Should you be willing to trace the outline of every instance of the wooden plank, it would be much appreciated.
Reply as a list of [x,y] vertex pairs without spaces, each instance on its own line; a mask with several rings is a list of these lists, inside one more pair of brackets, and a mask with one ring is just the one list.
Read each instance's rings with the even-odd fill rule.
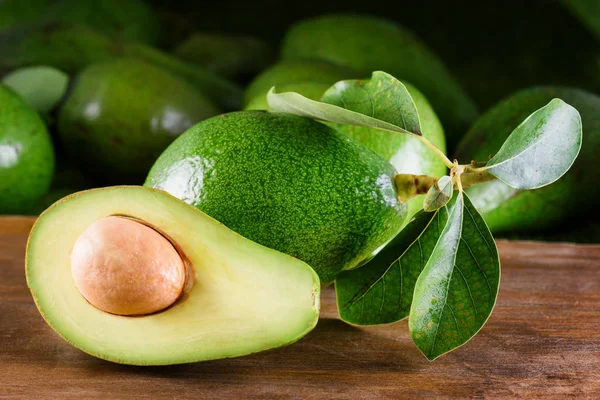
[[66,343],[47,326],[35,308],[26,286],[23,265],[25,243],[32,218],[0,218],[0,398],[35,399],[173,398],[184,399],[213,398],[224,399],[299,398],[355,399],[442,398],[459,397],[512,398],[599,398],[600,392],[600,246],[499,241],[503,275],[498,304],[487,325],[474,339],[462,348],[430,364],[411,343],[405,320],[397,324],[370,328],[356,328],[342,323],[337,317],[333,289],[324,290],[322,318],[316,329],[301,341],[288,347],[242,358],[168,367],[136,367],[117,365],[90,357]]

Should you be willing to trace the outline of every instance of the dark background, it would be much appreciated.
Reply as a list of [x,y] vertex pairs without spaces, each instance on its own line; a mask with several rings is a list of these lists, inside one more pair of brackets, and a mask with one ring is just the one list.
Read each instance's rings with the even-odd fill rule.
[[287,28],[297,20],[328,13],[364,13],[393,19],[414,32],[437,54],[441,57],[478,104],[482,111],[503,97],[518,89],[538,84],[561,84],[581,87],[596,92],[600,92],[600,83],[597,58],[600,53],[598,43],[577,18],[558,0],[458,1],[381,2],[377,1],[285,1],[263,0],[245,2],[224,0],[202,4],[198,2],[182,1],[152,0],[155,7],[172,27],[171,34],[184,37],[187,30],[250,34],[262,38],[277,48]]

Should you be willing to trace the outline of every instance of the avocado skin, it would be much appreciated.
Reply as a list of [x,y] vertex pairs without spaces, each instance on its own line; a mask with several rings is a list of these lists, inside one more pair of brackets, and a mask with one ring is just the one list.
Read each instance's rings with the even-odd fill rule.
[[473,102],[437,56],[411,32],[388,20],[368,16],[350,15],[325,15],[296,23],[287,33],[282,48],[282,59],[323,59],[352,68],[366,75],[370,75],[373,71],[382,70],[419,88],[431,102],[443,123],[447,133],[449,144],[453,146],[477,116],[478,112]]
[[313,120],[296,116],[258,111],[244,111],[214,117],[194,126],[174,142],[159,158],[149,173],[145,186],[164,190],[203,211],[246,238],[301,259],[313,267],[324,284],[331,282],[341,270],[355,267],[377,249],[393,238],[400,230],[406,217],[406,206],[398,202],[393,184],[394,169],[384,159],[345,135]]
[[12,91],[0,84],[0,214],[24,214],[40,200],[47,192],[51,184],[55,161],[50,136],[40,116]]
[[[299,93],[312,99],[318,100],[324,91],[338,81],[356,78],[362,78],[363,74],[350,68],[331,63],[324,60],[283,60],[265,70],[254,79],[248,86],[244,94],[244,103],[245,109],[252,109],[248,106],[252,103],[259,105],[262,103],[258,98],[265,99],[266,105],[266,96],[270,89],[275,86],[278,93],[284,92],[295,85],[307,85],[324,86],[324,88],[316,98],[314,95],[315,91],[309,89]],[[370,74],[365,74],[365,79]],[[286,88],[281,87],[286,84]]]
[[[319,100],[327,89],[340,80],[346,80],[360,75],[350,69],[326,62],[310,60],[284,61],[263,72],[248,89],[246,93],[246,109],[269,109],[266,95],[271,87],[275,86],[278,93],[294,91],[314,100]],[[330,124],[339,130],[382,156],[392,164],[398,173],[431,175],[437,178],[447,173],[447,168],[437,155],[417,138],[407,135],[364,127],[338,124]],[[445,154],[446,150],[444,130],[434,110],[423,94],[416,87],[404,82],[417,107],[422,127],[423,135]],[[409,218],[422,208],[423,196],[418,196],[408,201],[408,212]]]
[[154,66],[137,60],[121,59],[89,66],[79,74],[73,83],[73,87],[60,110],[58,117],[58,130],[62,145],[69,157],[77,162],[79,167],[102,182],[107,184],[126,183],[141,184],[153,163],[163,150],[180,134],[197,122],[219,113],[216,107],[184,81]]
[[462,163],[472,160],[486,161],[498,151],[505,140],[516,127],[533,112],[544,106],[554,98],[560,98],[577,109],[581,115],[583,127],[583,144],[578,157],[569,171],[555,183],[539,189],[527,191],[520,191],[512,188],[500,181],[488,182],[466,189],[474,204],[483,215],[492,232],[537,231],[554,227],[557,223],[582,214],[589,214],[590,210],[596,207],[600,198],[600,190],[597,185],[600,180],[600,169],[596,167],[600,150],[600,97],[579,89],[553,86],[542,86],[523,90],[503,100],[480,117],[459,144],[456,157]]
[[51,23],[32,26],[19,26],[0,33],[0,73],[31,65],[44,65],[53,67],[69,74],[75,74],[91,64],[122,58],[135,58],[166,70],[184,79],[224,109],[232,110],[241,108],[242,90],[235,84],[196,65],[187,63],[171,55],[144,44],[131,41],[115,40],[89,27],[70,23]]

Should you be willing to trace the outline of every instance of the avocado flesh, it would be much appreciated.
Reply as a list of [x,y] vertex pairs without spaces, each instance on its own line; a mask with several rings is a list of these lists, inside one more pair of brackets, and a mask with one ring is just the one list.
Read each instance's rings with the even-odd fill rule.
[[[271,87],[275,87],[277,94],[292,91],[314,100],[320,100],[324,92],[340,80],[349,80],[352,73],[346,68],[317,61],[283,62],[266,71],[251,85],[246,93],[246,110],[268,110],[267,94]],[[437,178],[447,174],[447,168],[435,153],[416,137],[364,127],[338,124],[331,124],[335,129],[346,134],[382,156],[392,164],[398,173],[430,175]],[[440,150],[445,153],[446,149],[444,130],[434,110],[423,94],[416,88],[407,82],[403,82],[407,88],[417,107],[424,137],[431,141]],[[408,201],[408,220],[422,208],[424,194]],[[324,65],[328,67],[325,69],[319,68]]]
[[600,198],[600,191],[597,184],[600,180],[600,169],[596,168],[600,146],[600,97],[579,89],[551,86],[541,86],[521,91],[505,99],[482,115],[474,124],[458,146],[456,158],[462,162],[473,160],[485,162],[499,150],[505,140],[518,125],[533,112],[544,106],[554,98],[560,98],[577,109],[581,115],[584,133],[582,148],[572,167],[561,179],[550,185],[536,190],[522,191],[512,188],[498,180],[491,181],[466,189],[473,203],[482,214],[492,232],[537,231],[555,227],[557,223],[572,217],[577,217],[596,207]]
[[449,144],[455,145],[477,115],[477,109],[474,103],[438,57],[412,33],[398,25],[386,20],[368,16],[346,15],[327,15],[302,21],[292,26],[286,35],[282,48],[282,58],[286,60],[309,59],[322,59],[352,68],[366,75],[370,75],[373,71],[382,70],[419,88],[429,100],[442,121],[447,134]]
[[7,72],[23,66],[36,65],[45,65],[53,67],[70,74],[77,73],[88,65],[118,58],[135,58],[166,70],[184,79],[224,109],[238,109],[241,103],[242,91],[237,85],[196,65],[189,64],[173,56],[141,43],[125,41],[114,40],[88,27],[67,23],[21,26],[0,33],[0,52],[3,56],[0,60],[0,72]]
[[58,114],[58,129],[62,145],[67,153],[80,167],[100,181],[107,184],[141,184],[153,163],[163,150],[179,135],[195,123],[220,113],[215,106],[185,81],[153,65],[134,59],[116,59],[103,63],[90,65],[78,75]]
[[40,116],[17,95],[11,90],[0,84],[0,214],[24,214],[40,200],[48,191],[52,180],[55,160],[50,136]]
[[333,281],[341,270],[355,267],[399,232],[406,218],[406,206],[398,201],[393,182],[394,169],[386,160],[342,133],[313,120],[296,116],[258,111],[243,111],[217,116],[197,124],[173,142],[154,164],[144,185],[164,190],[205,212],[247,238],[305,261],[316,270],[323,284]]
[[[307,334],[318,323],[320,282],[314,271],[303,262],[245,239],[203,213],[163,192],[141,187],[111,187],[81,192],[67,197],[52,206],[42,214],[33,227],[27,246],[26,271],[27,282],[39,311],[50,326],[68,342],[89,354],[114,362],[137,365],[166,365],[240,356],[289,344]],[[70,252],[77,238],[91,223],[110,215],[129,216],[157,229],[177,246],[192,266],[194,284],[188,285],[184,295],[171,307],[159,313],[137,317],[124,317],[103,312],[88,303],[78,291],[71,275]]]

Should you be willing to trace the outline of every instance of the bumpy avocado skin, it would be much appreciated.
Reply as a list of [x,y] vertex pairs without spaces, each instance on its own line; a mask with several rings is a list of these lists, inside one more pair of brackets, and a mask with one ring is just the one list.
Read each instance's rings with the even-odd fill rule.
[[67,23],[54,23],[45,25],[21,26],[0,33],[0,74],[23,66],[36,65],[50,66],[71,74],[77,73],[91,64],[121,58],[135,58],[155,65],[181,77],[214,101],[218,105],[228,110],[239,109],[241,103],[242,91],[238,86],[198,66],[187,63],[171,55],[141,43],[129,41],[114,40],[89,27]]
[[44,12],[43,21],[54,23],[59,22],[67,22],[86,25],[117,39],[138,41],[152,44],[156,44],[160,42],[161,31],[160,20],[151,8],[141,0],[59,0],[53,4]]
[[518,191],[499,181],[489,182],[466,189],[474,204],[483,215],[492,232],[536,231],[553,227],[559,222],[589,211],[597,206],[600,196],[598,185],[600,178],[600,169],[596,168],[600,151],[600,97],[578,89],[563,87],[546,86],[523,90],[504,100],[481,116],[459,144],[456,156],[460,162],[467,162],[471,160],[486,161],[499,150],[505,140],[518,125],[533,112],[542,107],[554,98],[560,98],[577,109],[582,117],[583,131],[583,143],[579,156],[569,171],[555,183],[536,190],[526,191]]
[[[315,91],[310,89],[305,91],[294,90],[312,99],[318,99],[326,89],[338,81],[356,78],[361,78],[363,74],[350,68],[338,65],[322,60],[283,60],[267,69],[260,74],[250,83],[245,92],[244,97],[244,103],[245,109],[255,109],[250,107],[251,103],[260,105],[271,88],[275,86],[279,93],[286,91],[288,88],[298,84],[301,90],[304,85],[311,85],[321,86],[326,85],[318,96],[314,96]],[[284,85],[288,86],[285,88],[281,87]],[[370,76],[367,73],[365,77]]]
[[[278,93],[293,91],[315,100],[320,99],[324,92],[339,80],[346,80],[358,74],[344,67],[320,61],[301,60],[301,61],[285,61],[262,73],[248,89],[246,93],[246,109],[269,109],[266,95],[271,87],[275,86]],[[439,177],[447,174],[447,169],[443,162],[425,145],[418,139],[411,136],[362,127],[336,124],[334,127],[382,156],[394,166],[398,173],[421,174]],[[422,127],[423,135],[442,151],[446,153],[446,145],[443,127],[431,105],[420,91],[410,84],[404,82],[417,107]],[[423,196],[418,196],[408,201],[408,215],[412,216],[422,208]]]
[[196,125],[175,141],[159,158],[148,175],[145,185],[166,191],[203,211],[245,237],[303,260],[317,271],[322,283],[331,282],[342,269],[354,267],[398,233],[406,217],[406,206],[398,202],[393,184],[394,168],[378,155],[344,135],[316,121],[296,116],[258,111],[245,111],[218,116]]
[[84,170],[102,182],[110,184],[121,183],[141,184],[153,163],[163,150],[180,134],[197,122],[219,113],[215,106],[184,81],[152,65],[135,60],[121,59],[93,65],[85,69],[76,79],[72,90],[59,112],[58,121],[59,134],[65,151]]
[[440,117],[448,135],[449,143],[454,144],[477,116],[477,110],[475,105],[441,61],[417,38],[409,31],[389,21],[373,17],[350,15],[327,15],[299,22],[290,29],[285,37],[282,49],[283,59],[323,59],[353,68],[366,75],[377,70],[382,70],[410,83],[419,88],[429,100]]
[[54,155],[50,137],[40,116],[15,94],[7,88],[0,84],[0,214],[24,214],[43,197],[49,189],[54,169]]

